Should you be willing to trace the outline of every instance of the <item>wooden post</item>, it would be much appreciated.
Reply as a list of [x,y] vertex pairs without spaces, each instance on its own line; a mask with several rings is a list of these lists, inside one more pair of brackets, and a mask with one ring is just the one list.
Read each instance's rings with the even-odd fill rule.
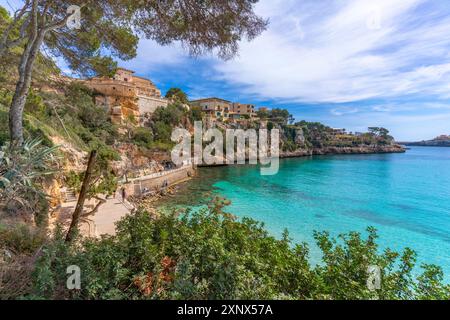
[[71,224],[67,233],[65,241],[67,242],[71,242],[75,236],[76,232],[78,229],[78,225],[80,217],[83,211],[85,199],[86,199],[92,174],[94,167],[95,161],[97,154],[97,150],[91,151],[86,171],[84,177],[83,182],[80,193],[75,210],[73,214]]

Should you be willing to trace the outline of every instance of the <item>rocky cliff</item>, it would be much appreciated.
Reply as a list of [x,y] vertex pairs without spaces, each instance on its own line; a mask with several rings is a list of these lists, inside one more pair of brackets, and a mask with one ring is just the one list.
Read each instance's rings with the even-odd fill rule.
[[308,149],[301,149],[294,151],[290,152],[288,151],[279,153],[281,158],[287,158],[308,156],[317,155],[347,154],[361,154],[394,153],[403,153],[407,150],[400,145],[394,144],[395,145],[383,146],[378,145],[372,146],[343,147],[328,147]]

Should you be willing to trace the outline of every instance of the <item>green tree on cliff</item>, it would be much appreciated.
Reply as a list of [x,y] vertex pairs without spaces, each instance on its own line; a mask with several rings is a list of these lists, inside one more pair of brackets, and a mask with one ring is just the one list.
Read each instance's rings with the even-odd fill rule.
[[167,92],[165,96],[167,99],[171,99],[177,102],[184,104],[188,104],[189,101],[188,100],[187,94],[179,88],[170,88]]
[[[111,0],[105,1],[83,0],[23,0],[20,8],[10,17],[1,14],[2,24],[0,42],[0,55],[1,59],[13,50],[21,50],[20,59],[18,63],[18,79],[10,108],[9,120],[10,138],[15,146],[23,143],[23,111],[31,83],[33,68],[43,46],[50,55],[62,58],[66,61],[71,69],[83,75],[111,75],[117,68],[113,58],[128,60],[135,57],[139,36],[151,39],[162,45],[166,45],[178,40],[191,54],[196,55],[217,49],[218,55],[222,58],[229,58],[236,54],[239,41],[245,38],[250,40],[257,36],[265,29],[267,22],[256,15],[253,10],[256,0],[230,0],[216,1],[208,0],[202,1],[192,0],[170,1],[148,0],[144,1],[126,0]],[[74,5],[79,6],[81,15],[81,25],[79,29],[68,27],[68,22],[72,21],[74,11],[67,10]]]
[[393,137],[389,135],[389,130],[385,128],[381,127],[369,127],[368,129],[370,134],[371,134],[376,137],[377,137],[380,143],[385,144],[391,143],[394,139]]

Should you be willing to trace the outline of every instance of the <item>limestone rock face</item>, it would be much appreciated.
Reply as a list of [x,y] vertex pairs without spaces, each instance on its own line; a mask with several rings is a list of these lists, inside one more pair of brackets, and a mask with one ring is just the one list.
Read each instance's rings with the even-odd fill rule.
[[385,153],[402,153],[406,151],[402,146],[398,145],[391,145],[381,146],[373,145],[375,146],[370,146],[348,147],[329,147],[317,149],[313,149],[313,154],[319,155],[332,154],[362,154]]
[[57,136],[50,137],[53,144],[59,146],[58,150],[64,154],[62,166],[64,171],[79,171],[83,170],[86,164],[86,160],[88,153],[83,151],[81,151],[70,143],[65,140],[61,137]]
[[386,153],[402,153],[406,151],[402,146],[398,145],[389,145],[385,146],[370,146],[348,147],[329,147],[309,149],[303,148],[290,152],[281,152],[280,155],[281,158],[286,158],[308,156],[317,155],[340,154],[363,154]]
[[62,186],[59,180],[57,179],[49,179],[43,183],[43,191],[48,195],[49,199],[49,204],[51,208],[56,208],[62,204],[64,200],[61,191]]
[[135,175],[146,175],[165,170],[161,163],[172,161],[171,160],[170,153],[166,152],[150,151],[146,151],[137,147],[136,145],[128,144],[123,144],[116,146],[116,150],[121,154],[121,160],[113,162],[112,166],[114,171],[117,176],[121,176],[127,173],[134,172]]
[[305,140],[304,133],[302,128],[300,128],[296,130],[296,132],[295,143],[300,146],[304,146],[305,144]]

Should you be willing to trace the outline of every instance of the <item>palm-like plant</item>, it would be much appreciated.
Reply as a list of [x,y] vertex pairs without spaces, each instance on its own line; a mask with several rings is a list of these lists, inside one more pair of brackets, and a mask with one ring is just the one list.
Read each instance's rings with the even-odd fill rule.
[[7,142],[0,150],[0,210],[15,213],[22,211],[28,213],[36,213],[36,203],[46,197],[39,184],[45,176],[51,175],[55,172],[52,166],[56,163],[55,150],[59,147],[47,147],[42,145],[42,140],[38,139],[28,139],[20,148],[12,148]]

